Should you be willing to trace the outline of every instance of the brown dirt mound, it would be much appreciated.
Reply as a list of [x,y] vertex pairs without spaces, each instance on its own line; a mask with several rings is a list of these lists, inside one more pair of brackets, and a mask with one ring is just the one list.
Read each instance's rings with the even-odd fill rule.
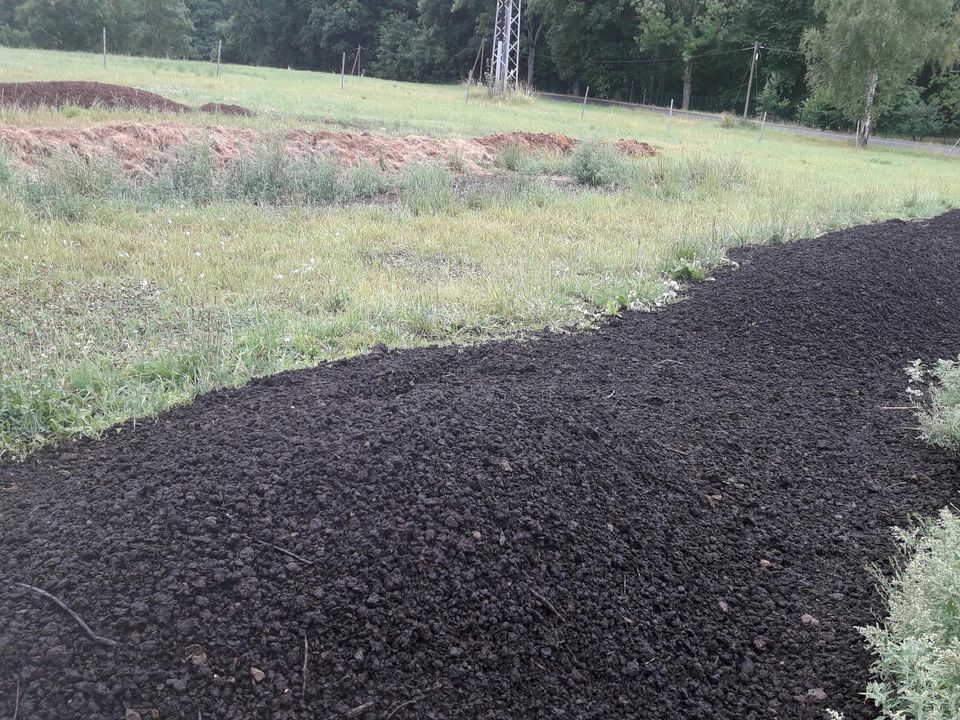
[[511,132],[478,138],[477,142],[494,149],[498,149],[508,146],[517,146],[526,150],[554,152],[558,154],[566,154],[572,151],[576,143],[572,138],[559,133],[541,133]]
[[[86,158],[99,158],[110,153],[118,159],[125,171],[133,175],[148,173],[191,143],[209,143],[216,159],[223,164],[242,156],[253,154],[260,146],[282,140],[287,156],[294,158],[329,155],[344,167],[371,163],[393,172],[409,164],[431,162],[446,164],[455,156],[464,173],[478,175],[490,173],[498,149],[510,143],[519,143],[523,148],[568,153],[576,142],[560,134],[546,135],[515,133],[470,139],[438,139],[422,136],[393,137],[363,132],[344,132],[293,130],[282,136],[260,133],[251,129],[214,126],[194,126],[175,123],[113,123],[84,128],[25,128],[0,125],[0,144],[14,163],[30,168],[53,153],[69,151]],[[625,141],[639,146],[650,147],[634,141]]]
[[177,112],[184,112],[190,109],[186,106],[153,93],[124,86],[95,82],[67,81],[0,83],[0,105],[29,108],[71,105],[81,107],[130,108]]
[[256,115],[253,111],[242,106],[232,104],[220,103],[208,103],[199,107],[199,111],[207,113],[249,117]]
[[615,144],[617,148],[622,154],[633,157],[652,157],[656,155],[655,150],[647,143],[629,139],[621,139]]

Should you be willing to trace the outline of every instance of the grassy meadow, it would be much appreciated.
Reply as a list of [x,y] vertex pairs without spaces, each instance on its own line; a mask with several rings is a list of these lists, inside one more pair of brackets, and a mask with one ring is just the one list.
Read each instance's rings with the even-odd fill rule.
[[[392,347],[481,340],[545,328],[560,329],[593,324],[623,303],[651,303],[678,267],[715,265],[731,246],[796,239],[851,225],[893,217],[918,218],[960,206],[960,166],[934,156],[887,149],[856,150],[837,143],[767,131],[759,143],[757,129],[675,119],[621,108],[587,108],[583,121],[576,105],[537,99],[498,104],[476,94],[465,104],[463,86],[428,86],[350,77],[341,92],[338,75],[224,65],[218,78],[211,63],[110,57],[105,70],[98,55],[0,49],[0,82],[67,79],[125,83],[195,107],[206,102],[236,103],[258,111],[253,119],[67,108],[60,111],[2,110],[3,123],[24,127],[90,125],[107,122],[220,123],[271,132],[289,129],[361,129],[379,133],[463,137],[510,131],[559,132],[584,140],[637,139],[654,145],[659,157],[617,162],[620,179],[607,187],[549,182],[542,169],[559,165],[532,158],[505,163],[494,191],[471,195],[462,193],[450,168],[419,168],[379,181],[396,190],[397,202],[260,202],[248,192],[216,192],[202,201],[170,192],[159,200],[140,187],[103,181],[79,193],[84,179],[74,166],[71,184],[5,179],[0,185],[0,457],[16,458],[55,438],[99,433],[119,421],[156,412],[217,387],[243,383],[251,377],[361,353],[380,341]],[[558,169],[576,175],[582,155]]]

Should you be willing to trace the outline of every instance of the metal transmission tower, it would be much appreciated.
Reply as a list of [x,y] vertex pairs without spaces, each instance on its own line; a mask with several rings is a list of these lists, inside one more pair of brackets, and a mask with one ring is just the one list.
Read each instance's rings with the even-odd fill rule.
[[493,55],[493,88],[495,92],[502,93],[509,87],[518,85],[521,27],[521,0],[498,0],[492,49]]

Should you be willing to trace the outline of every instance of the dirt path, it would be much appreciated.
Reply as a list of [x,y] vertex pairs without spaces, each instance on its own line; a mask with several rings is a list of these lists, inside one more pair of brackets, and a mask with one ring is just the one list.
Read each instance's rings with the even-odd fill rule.
[[[955,498],[959,464],[913,440],[910,415],[883,407],[903,405],[904,366],[911,358],[953,355],[960,347],[960,212],[930,222],[869,226],[786,247],[738,253],[742,268],[696,289],[691,299],[654,315],[635,314],[599,333],[547,337],[537,342],[380,354],[255,382],[243,390],[221,392],[105,439],[44,451],[25,465],[0,467],[0,716],[10,717],[19,686],[20,718],[112,718],[133,707],[145,718],[468,718],[819,719],[830,706],[855,719],[872,717],[860,698],[869,659],[853,626],[870,622],[881,605],[863,568],[890,556],[889,527],[914,511],[932,512]],[[56,594],[117,649],[93,644],[64,612],[14,583],[27,582]]]

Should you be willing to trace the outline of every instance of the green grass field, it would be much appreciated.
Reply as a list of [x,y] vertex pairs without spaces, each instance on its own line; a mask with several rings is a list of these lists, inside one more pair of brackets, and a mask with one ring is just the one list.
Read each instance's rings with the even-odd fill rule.
[[514,130],[563,133],[582,140],[632,138],[652,143],[660,157],[629,162],[631,181],[616,189],[564,188],[537,182],[522,192],[501,192],[471,203],[445,197],[436,203],[338,204],[322,207],[219,200],[204,204],[177,201],[145,206],[106,198],[75,215],[39,214],[20,184],[7,184],[0,195],[0,455],[16,457],[55,437],[95,434],[120,421],[190,400],[196,394],[265,374],[356,354],[381,341],[394,348],[494,338],[547,327],[557,329],[592,323],[614,297],[649,302],[663,292],[665,276],[680,263],[717,264],[731,246],[794,239],[877,219],[925,217],[960,205],[958,166],[932,156],[883,149],[856,151],[841,144],[768,132],[759,143],[756,129],[686,121],[631,110],[589,107],[582,123],[578,106],[542,100],[501,105],[476,97],[465,105],[463,86],[423,86],[355,77],[340,91],[338,75],[224,65],[218,79],[211,64],[112,57],[104,70],[97,55],[0,49],[0,81],[80,79],[133,85],[193,106],[208,102],[239,103],[260,113],[253,119],[76,109],[2,112],[5,123],[21,126],[78,126],[123,121],[238,125],[266,131],[354,127],[382,133],[464,137]]

